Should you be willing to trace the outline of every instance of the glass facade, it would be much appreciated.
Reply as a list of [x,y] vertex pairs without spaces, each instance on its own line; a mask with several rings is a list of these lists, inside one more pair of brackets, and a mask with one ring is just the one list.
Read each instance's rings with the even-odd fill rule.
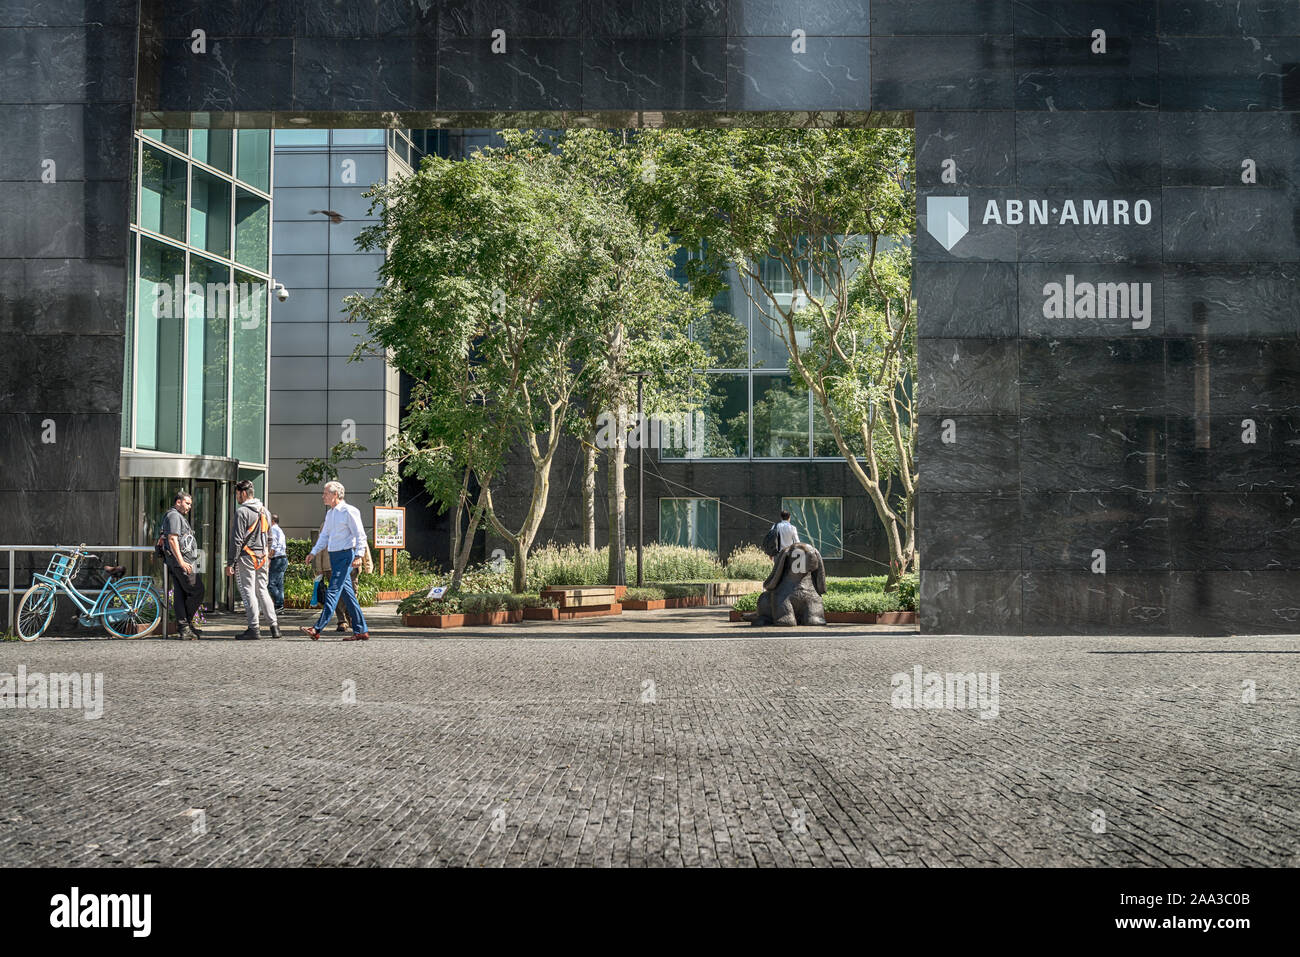
[[719,554],[719,500],[710,498],[660,498],[659,503],[659,543],[706,549],[715,554]]
[[781,509],[790,512],[790,520],[798,532],[801,541],[812,544],[821,554],[824,559],[843,559],[843,532],[842,499],[837,497],[787,497],[782,499]]
[[[691,337],[708,349],[714,359],[711,367],[698,373],[705,376],[706,395],[702,409],[706,432],[704,457],[718,459],[777,459],[842,458],[841,452],[811,391],[796,383],[789,372],[789,352],[781,334],[746,293],[747,288],[760,302],[770,293],[769,313],[786,309],[804,290],[797,290],[791,272],[780,259],[767,256],[754,265],[762,286],[744,278],[734,266],[727,271],[728,288],[712,300],[714,312],[694,322]],[[830,286],[814,269],[803,276],[803,287],[819,298],[828,297]],[[699,254],[694,250],[678,249],[673,274],[682,285],[687,282],[687,263]],[[856,455],[865,452],[861,438],[856,433],[845,437]],[[685,457],[681,450],[663,449],[658,453],[661,461]],[[802,347],[808,344],[808,330],[795,328],[796,342]],[[851,275],[856,264],[846,261],[846,271]]]
[[122,440],[123,449],[237,459],[258,469],[266,466],[267,396],[271,164],[270,131],[144,130],[135,139],[138,189],[131,243]]

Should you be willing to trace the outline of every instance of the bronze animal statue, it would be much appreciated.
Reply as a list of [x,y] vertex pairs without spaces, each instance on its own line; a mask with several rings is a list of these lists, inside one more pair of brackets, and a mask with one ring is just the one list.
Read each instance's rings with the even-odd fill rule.
[[822,596],[826,590],[824,563],[819,553],[811,544],[794,543],[777,554],[772,572],[764,583],[764,590],[759,598],[756,613],[744,616],[754,625],[765,626],[826,625]]

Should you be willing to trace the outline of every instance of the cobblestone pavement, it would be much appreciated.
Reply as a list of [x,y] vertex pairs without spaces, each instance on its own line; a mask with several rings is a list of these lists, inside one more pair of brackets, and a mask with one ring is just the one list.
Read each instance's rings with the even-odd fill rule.
[[[0,644],[0,673],[102,672],[104,712],[96,721],[70,710],[0,710],[0,865],[910,865],[1300,865],[1300,777],[1297,773],[1300,642],[1293,638],[936,638],[849,626],[790,634],[729,623],[717,609],[625,614],[617,623],[593,621],[400,638],[378,611],[370,642],[90,640]],[[998,673],[997,710],[892,708],[891,675],[922,672]],[[209,632],[233,634],[234,618]]]

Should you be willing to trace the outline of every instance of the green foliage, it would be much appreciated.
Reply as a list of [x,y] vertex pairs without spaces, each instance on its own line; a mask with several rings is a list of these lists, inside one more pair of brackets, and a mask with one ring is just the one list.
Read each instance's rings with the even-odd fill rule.
[[662,600],[666,597],[666,593],[663,588],[653,587],[633,587],[627,588],[624,598],[631,601],[653,601]]
[[397,611],[401,615],[431,615],[460,614],[462,610],[460,599],[455,596],[438,599],[427,598],[425,594],[414,594],[398,603]]
[[365,447],[355,442],[341,442],[333,446],[326,457],[303,458],[296,461],[303,467],[297,475],[297,481],[304,486],[319,485],[332,480],[337,480],[339,476],[339,466],[345,463],[354,462],[358,454],[366,451]]
[[706,587],[701,584],[686,584],[664,583],[658,586],[664,591],[666,598],[702,597],[706,592]]
[[916,611],[918,607],[919,579],[918,574],[908,574],[901,577],[897,583],[897,589],[900,605],[903,610]]
[[733,550],[726,563],[726,578],[734,580],[749,580],[764,581],[771,572],[773,565],[773,559],[755,545],[742,545]]
[[[857,578],[833,578],[827,580],[827,592],[823,597],[823,604],[826,611],[840,612],[879,613],[898,611],[916,611],[916,575],[907,575],[900,579],[896,590],[885,592],[886,575]],[[732,607],[739,611],[750,612],[756,611],[760,592],[739,597]]]
[[834,612],[880,613],[903,610],[897,592],[888,592],[869,590],[850,592],[828,592],[822,597],[825,611]]
[[289,570],[293,570],[296,565],[300,567],[307,557],[314,542],[307,539],[290,539],[286,538],[286,553],[289,563]]

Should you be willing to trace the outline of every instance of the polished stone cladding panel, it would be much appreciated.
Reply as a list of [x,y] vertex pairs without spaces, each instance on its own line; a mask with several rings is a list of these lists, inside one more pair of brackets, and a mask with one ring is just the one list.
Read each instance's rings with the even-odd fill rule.
[[[0,196],[0,324],[17,363],[50,373],[3,386],[5,443],[0,494],[12,497],[48,471],[51,489],[115,470],[110,440],[87,443],[99,466],[31,445],[34,425],[61,416],[60,435],[118,425],[130,108],[208,114],[204,121],[256,127],[312,110],[317,125],[417,125],[453,110],[497,111],[504,126],[511,110],[667,110],[770,110],[913,111],[916,125],[918,206],[915,270],[920,335],[922,627],[928,632],[1294,631],[1297,626],[1296,432],[1300,418],[1300,123],[1300,4],[1259,0],[652,0],[630,3],[577,0],[140,0],[11,0],[0,9]],[[73,507],[29,510],[16,509],[69,529]],[[112,503],[107,501],[75,526],[112,528]],[[7,536],[36,532],[5,518]],[[43,160],[55,159],[57,179],[42,178]]]
[[137,8],[136,0],[10,0],[0,7],[0,223],[0,334],[4,342],[0,399],[0,536],[4,543],[111,542],[116,534],[130,164],[136,62]]

